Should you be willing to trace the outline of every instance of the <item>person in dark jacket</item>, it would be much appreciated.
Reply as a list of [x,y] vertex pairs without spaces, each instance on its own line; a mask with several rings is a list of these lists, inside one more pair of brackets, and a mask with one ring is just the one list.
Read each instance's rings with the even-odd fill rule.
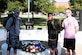
[[50,48],[50,55],[53,55],[55,52],[55,55],[58,55],[57,45],[58,41],[58,34],[60,31],[60,26],[57,19],[53,19],[53,17],[52,13],[48,13],[48,19],[47,23],[48,29],[48,44]]
[[[7,51],[7,55],[10,55],[10,50],[12,46],[14,49],[14,55],[16,55],[17,49],[19,45],[19,36],[21,23],[22,22],[20,17],[19,16],[20,11],[17,9],[15,9],[14,12],[13,17],[10,17],[7,22],[6,25],[5,29],[6,27],[6,29],[9,33],[9,41]],[[12,24],[13,22],[13,26]]]

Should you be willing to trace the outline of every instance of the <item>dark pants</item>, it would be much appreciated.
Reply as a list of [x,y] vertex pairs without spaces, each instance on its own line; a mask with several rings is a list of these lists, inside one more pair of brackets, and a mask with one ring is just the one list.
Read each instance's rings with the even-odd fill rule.
[[52,49],[57,48],[57,44],[58,40],[56,39],[49,39],[48,42],[49,47]]
[[49,35],[48,43],[49,47],[53,49],[56,48],[57,48],[58,38],[58,34],[53,35],[55,34],[51,35]]
[[7,50],[10,50],[11,47],[14,47],[12,48],[17,49],[19,46],[19,36],[10,36],[9,34],[9,37],[7,41],[8,46]]
[[64,38],[64,47],[68,49],[75,50],[75,39],[68,39]]

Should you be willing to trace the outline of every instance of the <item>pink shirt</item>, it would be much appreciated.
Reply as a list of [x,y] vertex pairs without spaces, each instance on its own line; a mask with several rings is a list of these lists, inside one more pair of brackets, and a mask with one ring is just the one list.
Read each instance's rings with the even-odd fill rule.
[[75,27],[76,27],[80,28],[79,27],[77,20],[73,17],[68,17],[70,18],[66,18],[63,22],[62,25],[62,27],[66,28],[63,30],[65,31],[64,36],[64,38],[73,39],[75,38]]

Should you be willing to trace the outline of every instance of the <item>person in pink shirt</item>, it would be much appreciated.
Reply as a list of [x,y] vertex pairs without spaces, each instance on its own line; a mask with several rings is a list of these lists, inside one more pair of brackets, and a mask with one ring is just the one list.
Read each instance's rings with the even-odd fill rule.
[[66,20],[65,18],[62,24],[63,29],[64,27],[64,46],[67,50],[67,55],[70,55],[70,50],[72,50],[72,55],[76,55],[75,50],[75,35],[79,29],[79,26],[77,20],[73,17],[72,16],[72,11],[70,9],[66,9]]

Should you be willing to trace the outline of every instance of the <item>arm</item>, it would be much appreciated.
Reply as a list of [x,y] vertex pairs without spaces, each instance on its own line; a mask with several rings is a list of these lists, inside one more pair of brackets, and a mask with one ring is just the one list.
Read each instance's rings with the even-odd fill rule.
[[75,33],[77,33],[79,29],[79,27],[77,25],[75,28]]
[[64,23],[64,21],[62,21],[62,30],[65,28]]
[[62,29],[62,27],[60,23],[59,24],[59,20],[57,20],[57,27],[59,34]]
[[61,27],[59,23],[57,24],[58,32],[59,34],[61,30]]
[[75,19],[74,25],[75,27],[75,33],[77,33],[79,29],[79,25],[77,20]]

